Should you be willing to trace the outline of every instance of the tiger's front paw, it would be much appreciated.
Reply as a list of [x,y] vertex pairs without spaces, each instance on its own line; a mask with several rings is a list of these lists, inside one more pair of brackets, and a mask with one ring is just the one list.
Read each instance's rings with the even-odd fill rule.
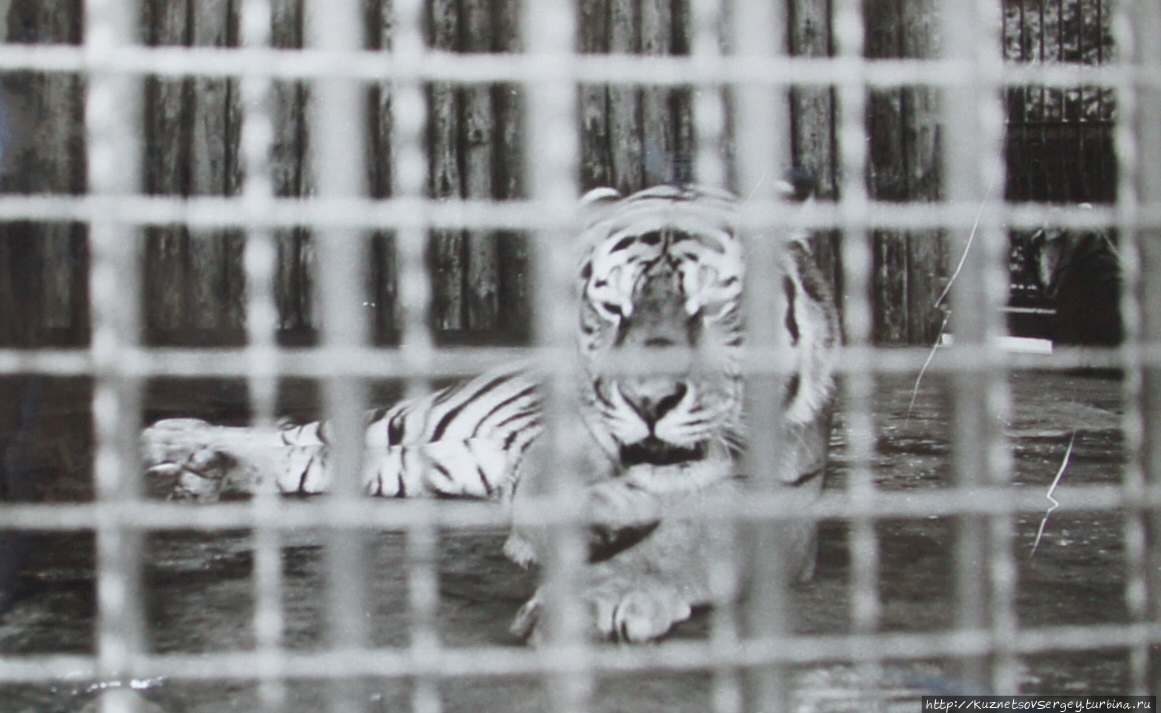
[[224,498],[248,496],[256,491],[264,473],[280,473],[286,469],[279,467],[286,459],[284,453],[287,449],[275,436],[262,437],[253,429],[242,427],[226,427],[191,418],[161,420],[143,430],[140,437],[141,458],[151,493],[159,497],[200,502],[213,502]]
[[595,627],[602,637],[618,642],[635,643],[650,641],[662,637],[675,625],[689,618],[691,614],[691,606],[677,591],[669,587],[659,586],[650,588],[634,589],[612,596],[597,596],[592,601]]
[[212,502],[219,499],[229,471],[237,466],[232,457],[213,445],[214,436],[219,428],[199,419],[166,419],[149,426],[141,433],[141,455],[151,491],[156,495],[173,499]]
[[[674,588],[657,582],[633,587],[592,587],[582,596],[588,608],[590,623],[589,633],[596,639],[625,643],[640,643],[661,638],[675,625],[689,618],[692,612],[691,604]],[[539,590],[519,611],[510,630],[516,636],[533,645],[538,645],[543,637],[541,622],[542,614],[542,594]]]

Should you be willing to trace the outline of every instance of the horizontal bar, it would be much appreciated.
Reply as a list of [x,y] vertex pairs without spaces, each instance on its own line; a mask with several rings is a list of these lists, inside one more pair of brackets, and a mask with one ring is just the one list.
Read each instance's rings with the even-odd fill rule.
[[[454,230],[459,229],[540,231],[572,224],[573,216],[559,211],[559,206],[534,200],[493,201],[397,198],[393,199],[362,199],[280,198],[261,202],[259,211],[248,197],[108,196],[41,195],[0,197],[0,221],[83,222],[106,219],[112,213],[128,225],[185,225],[193,228],[242,229],[265,229],[309,227],[375,230],[410,229]],[[818,202],[801,205],[751,200],[738,207],[738,225],[749,228],[933,230],[943,228],[971,228],[979,218],[978,203],[926,202],[903,203],[870,201],[865,214],[844,213],[836,203]],[[1005,225],[1010,229],[1035,229],[1043,227],[1090,229],[1113,227],[1161,227],[1161,203],[1140,204],[1128,226],[1112,206],[1074,207],[1037,203],[1005,203]]]
[[[103,523],[115,522],[124,527],[145,530],[209,530],[259,527],[283,530],[310,528],[398,530],[429,522],[448,529],[503,527],[509,520],[501,507],[489,501],[441,502],[436,508],[420,500],[363,498],[343,505],[341,518],[335,518],[335,509],[324,506],[325,495],[315,502],[283,501],[268,509],[258,509],[245,502],[198,504],[151,501],[127,503],[0,503],[0,530],[88,531]],[[854,500],[842,491],[824,491],[823,497],[809,508],[791,507],[779,493],[713,496],[673,507],[667,514],[717,520],[812,520],[867,518],[924,518],[963,515],[1008,515],[1020,513],[1044,513],[1053,503],[1047,499],[1045,486],[1012,486],[1003,488],[973,487],[912,491],[878,491]],[[1161,509],[1161,485],[1131,493],[1115,485],[1058,486],[1052,496],[1059,504],[1052,513]],[[548,498],[527,512],[527,525],[555,526],[578,517],[574,507],[557,506]]]
[[[490,647],[443,649],[418,658],[405,648],[314,652],[285,652],[271,660],[269,655],[245,652],[157,655],[136,657],[131,668],[137,680],[195,681],[200,680],[253,681],[255,671],[273,672],[285,679],[317,680],[429,676],[442,678],[528,676],[573,669],[580,647]],[[989,632],[954,630],[923,633],[881,633],[858,635],[801,635],[747,639],[727,648],[700,641],[666,641],[654,646],[587,647],[586,661],[597,671],[615,673],[646,671],[710,671],[727,667],[749,667],[781,663],[802,665],[848,662],[852,651],[872,650],[885,662],[990,654],[997,647]],[[1161,624],[1112,625],[1091,626],[1059,626],[1011,631],[1004,650],[1023,655],[1064,651],[1086,651],[1161,643]],[[0,682],[11,683],[51,680],[80,681],[95,679],[97,672],[95,660],[79,656],[0,657]]]
[[[724,56],[709,64],[694,56],[654,56],[623,54],[582,54],[553,71],[534,57],[522,54],[425,52],[422,62],[396,62],[388,51],[198,47],[136,46],[114,48],[96,61],[79,46],[0,44],[0,69],[82,73],[96,70],[166,77],[251,77],[293,80],[352,78],[366,81],[443,82],[464,83],[570,81],[594,83],[670,85],[831,85],[858,80],[875,89],[912,85],[962,87],[972,82],[971,62],[931,59],[901,59]],[[1136,67],[1116,65],[1038,64],[1008,62],[997,80],[1008,86],[1039,85],[1054,87],[1137,85],[1161,86],[1161,75]]]
[[[568,362],[573,350],[563,347],[461,347],[432,350],[428,362],[416,365],[395,348],[353,347],[294,348],[273,350],[262,362],[270,364],[270,376],[324,379],[338,372],[365,379],[450,378],[473,376],[502,365],[527,364],[530,372],[554,374],[554,366]],[[1130,363],[1161,367],[1161,342],[1110,348],[1057,347],[1052,354],[1006,352],[999,344],[980,346],[966,344],[938,350],[932,359],[932,347],[842,347],[835,358],[836,373],[914,374],[921,369],[930,374],[1002,369],[1055,371],[1082,368],[1116,368]],[[252,374],[254,354],[245,348],[136,348],[126,348],[118,365],[119,374],[142,378],[243,378]],[[60,377],[92,376],[96,366],[90,353],[83,349],[0,349],[0,375],[37,374]],[[628,358],[609,357],[608,369],[625,373],[685,369],[684,352],[675,349],[672,354],[639,352]],[[779,374],[794,367],[788,351],[748,347],[741,365],[746,374]]]

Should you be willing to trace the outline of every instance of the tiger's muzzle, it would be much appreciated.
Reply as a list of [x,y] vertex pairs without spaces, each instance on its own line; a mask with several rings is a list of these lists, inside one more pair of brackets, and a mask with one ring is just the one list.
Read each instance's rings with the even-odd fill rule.
[[626,402],[652,431],[658,422],[677,407],[688,394],[690,389],[688,382],[662,377],[648,377],[633,379],[623,379],[618,383],[619,389]]
[[625,401],[636,414],[648,430],[649,436],[635,443],[622,445],[621,460],[628,465],[641,464],[666,465],[702,458],[705,450],[697,446],[678,445],[658,436],[658,424],[680,404],[690,394],[690,385],[685,381],[664,377],[648,377],[621,381],[617,386]]

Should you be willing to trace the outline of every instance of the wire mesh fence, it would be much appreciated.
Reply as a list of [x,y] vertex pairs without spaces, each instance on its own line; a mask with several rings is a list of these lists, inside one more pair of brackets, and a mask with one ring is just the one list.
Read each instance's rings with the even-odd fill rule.
[[[15,710],[417,710],[914,710],[923,693],[1153,693],[1157,688],[1159,463],[1161,289],[1161,12],[1147,4],[1054,0],[990,3],[551,1],[536,3],[198,1],[175,3],[88,0],[58,41],[0,44],[0,70],[27,83],[5,95],[7,117],[25,100],[52,108],[35,130],[68,138],[47,147],[72,184],[10,183],[0,202],[9,266],[32,253],[47,277],[30,283],[10,268],[0,298],[13,321],[25,299],[46,326],[37,339],[7,334],[0,365],[11,404],[0,515],[0,604],[0,684]],[[584,369],[576,353],[578,196],[599,184],[630,190],[690,180],[734,191],[747,251],[746,421],[751,443],[739,466],[751,482],[738,497],[708,497],[679,513],[737,540],[715,570],[723,591],[661,642],[643,646],[593,642],[584,631],[586,441],[572,386]],[[369,498],[360,479],[365,411],[519,359],[542,380],[546,492],[532,519],[550,534],[551,556],[530,574],[500,555],[509,513],[492,502]],[[326,419],[331,488],[325,497],[289,498],[267,483],[242,500],[194,504],[165,500],[170,491],[141,473],[140,429],[160,416],[197,415],[276,438],[284,415]],[[781,430],[789,337],[764,315],[786,311],[776,236],[809,229],[822,272],[839,297],[843,331],[828,483],[819,499],[804,509],[773,482],[791,442]],[[1009,340],[1010,233],[1115,234],[1114,290],[1118,339],[1094,348]],[[819,566],[812,581],[792,586],[781,547],[789,524],[819,524]],[[543,639],[536,648],[515,640],[507,625],[540,584],[544,593]],[[776,177],[797,166],[815,177],[817,201],[789,205],[775,194]],[[1082,168],[1056,162],[1054,115],[1080,132]],[[1086,266],[1027,247],[1031,264],[1097,281]],[[45,172],[45,146],[26,147],[15,171]],[[12,41],[39,10],[18,0],[9,15]],[[52,92],[68,96],[73,116],[61,118]],[[39,553],[26,554],[28,532],[40,533]]]

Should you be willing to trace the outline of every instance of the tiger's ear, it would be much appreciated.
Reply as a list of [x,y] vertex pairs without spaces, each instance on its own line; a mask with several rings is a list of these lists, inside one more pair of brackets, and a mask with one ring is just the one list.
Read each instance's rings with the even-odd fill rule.
[[597,187],[586,192],[580,201],[582,206],[586,208],[614,202],[620,200],[623,196],[616,189],[609,187]]
[[621,193],[612,187],[599,187],[590,190],[583,195],[580,201],[579,213],[582,224],[590,227],[604,218],[623,197]]

